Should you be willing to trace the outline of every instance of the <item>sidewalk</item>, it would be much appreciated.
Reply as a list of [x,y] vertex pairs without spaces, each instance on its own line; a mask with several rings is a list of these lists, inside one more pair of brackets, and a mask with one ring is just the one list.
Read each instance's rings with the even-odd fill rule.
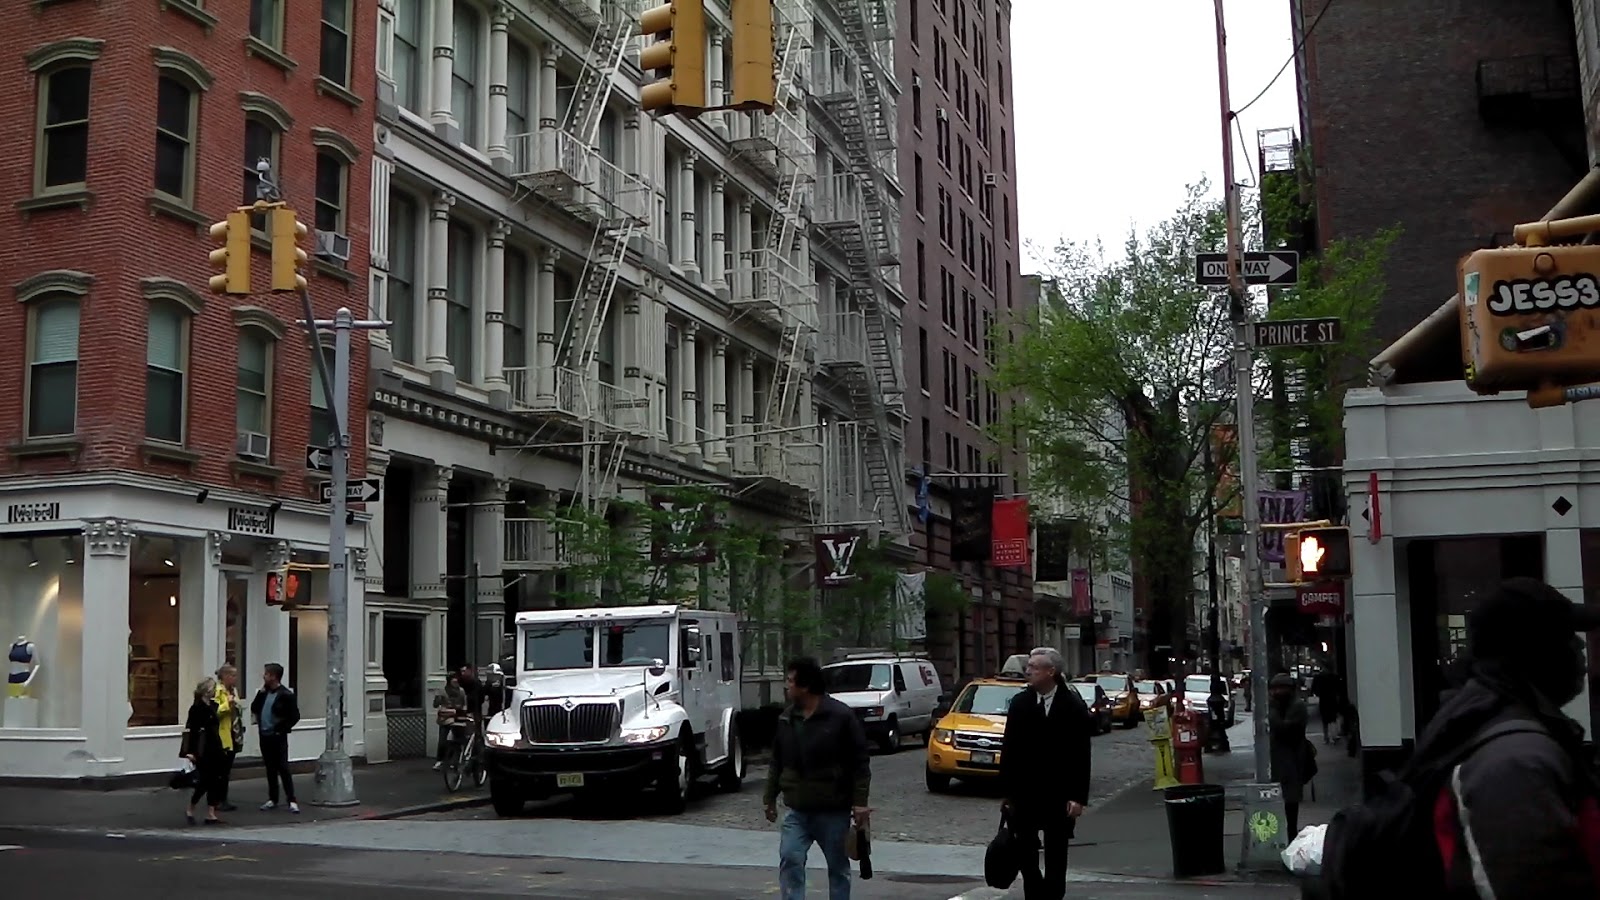
[[[1166,879],[1172,878],[1172,855],[1162,791],[1153,791],[1153,775],[1104,804],[1089,809],[1079,823],[1071,852],[1071,865],[1075,870]],[[1207,783],[1224,785],[1229,790],[1224,828],[1224,849],[1230,874],[1208,880],[1235,880],[1232,871],[1239,861],[1244,823],[1242,808],[1242,786],[1253,781],[1252,724],[1247,717],[1229,730],[1230,754],[1205,754],[1203,764]],[[1359,761],[1347,755],[1344,743],[1325,745],[1319,731],[1307,735],[1317,747],[1319,773],[1307,789],[1299,817],[1299,828],[1327,823],[1337,811],[1361,799]],[[1281,877],[1286,882],[1293,880],[1286,870]]]
[[[294,782],[302,811],[298,816],[286,812],[286,807],[266,813],[257,809],[267,798],[266,782],[259,767],[243,771],[231,783],[229,800],[239,807],[235,812],[219,814],[230,826],[258,826],[355,818],[381,819],[488,804],[487,792],[467,785],[455,795],[446,791],[441,774],[431,770],[432,760],[410,760],[355,767],[355,786],[359,805],[327,809],[310,805],[314,784],[312,771],[296,766]],[[120,831],[183,826],[188,792],[164,787],[131,787],[112,790],[0,785],[0,827],[66,827]]]

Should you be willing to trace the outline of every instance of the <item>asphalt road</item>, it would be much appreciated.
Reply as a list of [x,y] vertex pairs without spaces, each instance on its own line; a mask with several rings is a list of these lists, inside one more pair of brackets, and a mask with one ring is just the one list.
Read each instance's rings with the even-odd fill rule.
[[[931,794],[925,786],[925,749],[916,739],[907,739],[896,754],[874,754],[872,796],[874,832],[878,839],[948,845],[983,846],[993,838],[998,822],[998,796],[989,784],[955,782],[948,794]],[[596,805],[559,798],[547,804],[529,804],[524,816],[559,819],[654,821],[763,831],[770,830],[760,810],[760,791],[767,770],[752,766],[742,792],[731,794],[705,789],[682,816],[659,817],[641,795]],[[1093,739],[1091,806],[1106,801],[1132,783],[1153,776],[1153,756],[1144,728],[1118,729]],[[496,815],[485,807],[421,817],[440,820],[491,819]]]
[[[233,900],[321,900],[420,900],[461,896],[534,898],[540,900],[748,900],[777,895],[773,872],[764,869],[581,861],[523,856],[489,856],[416,851],[404,852],[249,842],[242,843],[0,830],[0,880],[19,895],[152,900],[223,893]],[[1115,900],[1223,900],[1287,900],[1295,895],[1285,888],[1232,885],[1219,887],[1085,883],[1072,885],[1073,897]],[[1007,894],[979,887],[968,880],[891,876],[855,883],[852,895],[860,900],[1019,900],[1020,887]]]

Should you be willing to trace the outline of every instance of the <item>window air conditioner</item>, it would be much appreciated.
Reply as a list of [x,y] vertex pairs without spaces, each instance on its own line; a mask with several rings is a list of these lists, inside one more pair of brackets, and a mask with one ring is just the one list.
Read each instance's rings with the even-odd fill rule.
[[985,173],[983,176],[983,185],[987,187],[994,187],[997,183],[997,175],[994,173]]
[[239,456],[254,459],[264,460],[270,457],[270,437],[264,433],[248,432],[238,432],[236,449]]
[[315,232],[316,252],[317,257],[334,259],[342,262],[348,261],[350,254],[350,241],[347,235],[335,232],[328,232],[319,230]]

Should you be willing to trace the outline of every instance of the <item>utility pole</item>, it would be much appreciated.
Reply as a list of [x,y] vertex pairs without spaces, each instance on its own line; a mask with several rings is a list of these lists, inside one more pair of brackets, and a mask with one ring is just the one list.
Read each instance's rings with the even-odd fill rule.
[[1242,246],[1239,202],[1234,167],[1234,117],[1231,108],[1227,59],[1224,0],[1214,0],[1226,215],[1226,244],[1230,314],[1235,330],[1233,373],[1237,398],[1236,434],[1245,532],[1243,568],[1244,591],[1250,613],[1251,680],[1255,781],[1265,785],[1270,779],[1270,752],[1266,713],[1267,685],[1269,677],[1259,546],[1258,474],[1254,421],[1253,370],[1250,343],[1250,310],[1241,268]]
[[[308,289],[300,290],[305,317],[297,322],[311,333],[314,363],[335,420],[330,474],[329,601],[327,636],[328,681],[326,700],[325,749],[316,762],[312,804],[323,806],[349,806],[359,803],[355,791],[352,761],[344,745],[344,729],[346,685],[345,635],[349,626],[347,554],[347,515],[350,445],[350,415],[349,411],[351,331],[386,329],[390,323],[376,320],[356,320],[348,307],[340,307],[332,320],[316,320]],[[333,373],[329,373],[318,330],[331,327],[335,335]]]

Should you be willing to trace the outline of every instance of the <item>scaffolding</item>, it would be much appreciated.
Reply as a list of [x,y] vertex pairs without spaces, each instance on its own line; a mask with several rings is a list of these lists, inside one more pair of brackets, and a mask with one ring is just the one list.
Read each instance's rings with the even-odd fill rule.
[[[889,0],[836,0],[851,65],[842,77],[829,77],[818,100],[823,111],[845,138],[844,169],[830,174],[814,205],[813,222],[823,237],[840,248],[847,266],[849,311],[829,324],[840,327],[859,325],[860,341],[853,342],[824,328],[824,345],[830,350],[820,362],[840,377],[849,394],[854,415],[865,426],[866,466],[886,526],[899,535],[908,532],[903,470],[892,440],[890,418],[903,416],[904,400],[895,312],[888,293],[899,263],[898,217],[884,181],[896,173],[896,139],[893,108],[884,82],[893,65],[894,14]],[[837,352],[848,345],[865,352]]]

